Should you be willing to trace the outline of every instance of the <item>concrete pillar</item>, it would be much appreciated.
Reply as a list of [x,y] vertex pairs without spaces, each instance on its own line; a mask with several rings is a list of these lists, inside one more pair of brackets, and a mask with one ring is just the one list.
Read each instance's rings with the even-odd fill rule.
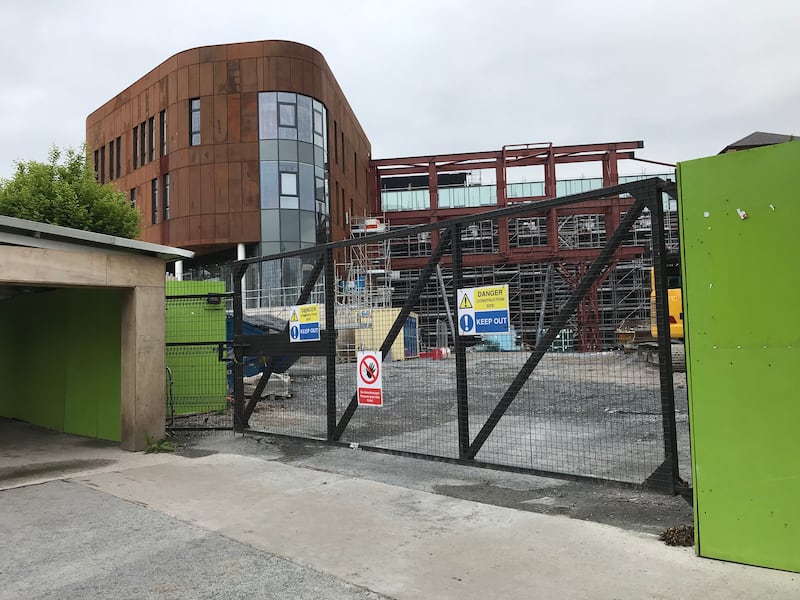
[[147,448],[147,436],[157,440],[163,437],[165,432],[165,376],[166,364],[164,348],[165,315],[163,286],[137,286],[126,290],[123,297],[122,306],[121,358],[122,362],[121,385],[121,447],[126,450],[138,451]]

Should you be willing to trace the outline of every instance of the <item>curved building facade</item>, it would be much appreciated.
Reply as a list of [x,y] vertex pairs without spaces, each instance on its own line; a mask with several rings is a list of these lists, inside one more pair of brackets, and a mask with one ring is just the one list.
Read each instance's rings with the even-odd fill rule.
[[292,250],[346,237],[350,216],[367,214],[367,194],[371,145],[322,54],[306,45],[283,41],[261,41],[194,48],[174,55],[89,115],[86,122],[86,139],[100,181],[115,183],[142,213],[142,240],[195,250],[199,264]]

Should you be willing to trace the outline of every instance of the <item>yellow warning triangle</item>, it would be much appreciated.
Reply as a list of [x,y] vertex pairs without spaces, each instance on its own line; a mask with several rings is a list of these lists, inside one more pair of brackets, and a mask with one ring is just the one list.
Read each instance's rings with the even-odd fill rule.
[[461,309],[471,309],[474,307],[473,306],[468,297],[465,293],[459,305],[460,310]]
[[290,321],[291,321],[293,322],[298,321],[298,319],[296,311],[293,310]]

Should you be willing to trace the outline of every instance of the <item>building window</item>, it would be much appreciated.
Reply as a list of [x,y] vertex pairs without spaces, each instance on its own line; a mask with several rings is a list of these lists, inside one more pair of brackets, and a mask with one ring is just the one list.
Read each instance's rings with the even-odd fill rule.
[[322,111],[315,106],[313,110],[313,122],[314,144],[320,147],[324,147],[324,119]]
[[162,188],[163,220],[165,221],[169,220],[170,216],[170,177],[168,173],[163,175],[162,182]]
[[159,115],[160,144],[160,156],[165,156],[167,153],[167,138],[166,115],[166,110],[162,110]]
[[139,157],[138,146],[139,135],[138,132],[138,126],[135,126],[133,129],[132,160],[132,168],[135,170],[138,166],[138,155]]
[[337,164],[339,163],[338,144],[337,145],[338,137],[338,126],[336,121],[334,119],[334,143],[335,163]]
[[116,137],[116,161],[115,163],[116,175],[115,175],[118,179],[121,175],[121,137]]
[[109,163],[109,181],[113,181],[114,177],[115,156],[114,151],[115,150],[114,145],[113,139],[109,144],[109,155],[108,159]]
[[345,159],[346,155],[345,150],[345,143],[343,130],[340,134],[341,142],[341,152],[342,160],[341,165],[343,175],[346,171],[345,166]]
[[136,208],[137,206],[136,192],[136,188],[132,188],[130,191],[130,205],[132,208]]
[[280,196],[297,196],[298,192],[297,173],[289,172],[280,172]]
[[145,165],[147,161],[147,141],[146,126],[146,122],[142,122],[139,127],[140,127],[140,162],[141,166]]
[[149,157],[148,159],[151,163],[155,158],[155,117],[150,117],[148,121],[149,148]]
[[99,180],[99,150],[95,150],[94,153],[94,168],[95,180]]
[[355,188],[357,191],[358,187],[358,176],[357,159],[357,155],[355,151],[354,154],[354,159],[353,161],[354,175]]
[[151,197],[152,201],[151,208],[151,220],[152,224],[158,224],[158,179],[153,179],[151,182]]
[[105,146],[100,147],[100,169],[99,167],[100,175],[100,183],[103,184],[105,183]]
[[280,127],[296,127],[297,125],[296,104],[283,103],[279,102],[278,105],[279,110],[278,113],[278,122]]
[[194,98],[189,101],[190,115],[189,113],[190,125],[190,145],[193,146],[200,145],[201,141],[200,128],[200,98]]

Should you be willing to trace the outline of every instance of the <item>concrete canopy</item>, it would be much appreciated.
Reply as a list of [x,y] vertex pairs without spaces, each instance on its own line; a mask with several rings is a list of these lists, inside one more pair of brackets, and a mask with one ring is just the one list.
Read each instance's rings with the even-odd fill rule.
[[[110,332],[119,339],[120,368],[119,373],[119,438],[122,448],[130,450],[145,449],[147,435],[158,438],[164,434],[165,262],[193,257],[194,253],[190,251],[8,217],[0,217],[0,301],[12,300],[18,295],[30,291],[55,288],[103,290],[116,290],[118,294],[120,331]],[[90,335],[98,338],[109,332],[93,329]],[[26,392],[23,388],[13,395],[23,402]],[[15,374],[8,371],[5,378],[13,379]],[[15,315],[7,315],[10,323]],[[85,325],[91,331],[91,322]]]

